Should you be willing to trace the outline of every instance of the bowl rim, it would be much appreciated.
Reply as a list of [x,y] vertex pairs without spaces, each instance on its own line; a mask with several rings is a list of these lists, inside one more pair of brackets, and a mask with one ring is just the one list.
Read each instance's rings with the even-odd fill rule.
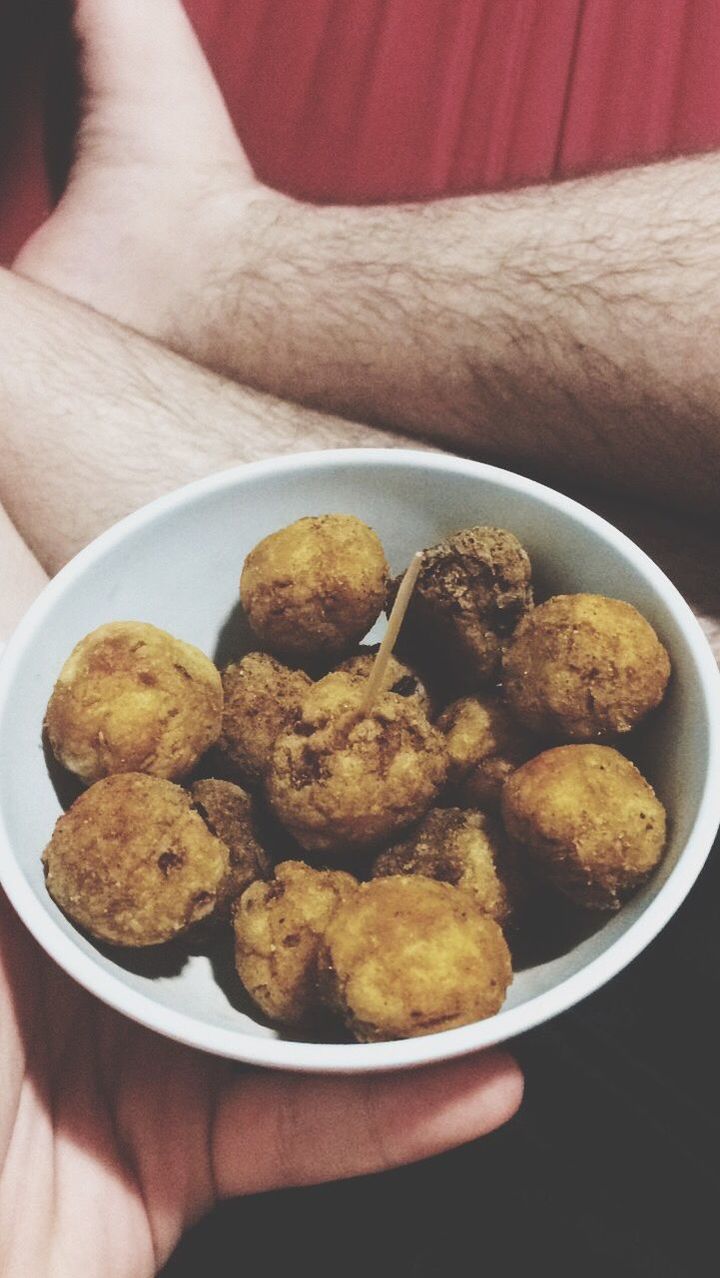
[[188,1046],[256,1066],[312,1073],[365,1073],[420,1066],[469,1054],[505,1041],[572,1007],[620,972],[655,938],[686,898],[711,849],[720,823],[720,786],[712,786],[712,777],[720,774],[720,669],[699,623],[678,590],[648,555],[611,523],[568,496],[541,483],[502,468],[452,455],[412,449],[340,449],[303,452],[240,465],[200,478],[152,501],[109,528],[68,562],[40,593],[10,638],[0,661],[0,720],[28,639],[40,628],[56,602],[86,568],[129,533],[198,498],[258,479],[314,469],[396,466],[476,476],[512,492],[534,496],[613,544],[662,598],[680,628],[701,680],[708,725],[709,745],[705,781],[694,825],[678,862],[656,896],[633,923],[604,952],[552,988],[486,1020],[423,1037],[368,1044],[322,1044],[245,1034],[244,1030],[204,1025],[191,1014],[162,1005],[98,965],[60,926],[35,895],[15,856],[3,813],[0,809],[0,882],[16,912],[45,952],[72,978],[101,1001],[140,1024]]

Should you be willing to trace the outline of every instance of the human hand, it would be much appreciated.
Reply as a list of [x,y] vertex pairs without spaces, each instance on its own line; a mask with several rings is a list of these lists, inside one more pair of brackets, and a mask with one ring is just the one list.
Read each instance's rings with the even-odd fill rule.
[[422,1158],[484,1134],[510,1118],[519,1104],[522,1083],[516,1064],[501,1052],[491,1052],[463,1061],[395,1075],[334,1079],[248,1070],[164,1040],[108,1009],[63,975],[28,935],[0,891],[0,1249],[3,1278],[63,1278],[79,1272],[86,1278],[145,1278],[160,1269],[186,1228],[222,1197],[363,1174]]
[[179,0],[73,0],[83,96],[74,162],[60,204],[19,253],[13,269],[29,278],[84,303],[148,336],[169,343],[192,358],[196,340],[222,293],[223,266],[229,244],[241,240],[244,213],[261,206],[271,218],[290,201],[258,183],[238,139],[218,87]]

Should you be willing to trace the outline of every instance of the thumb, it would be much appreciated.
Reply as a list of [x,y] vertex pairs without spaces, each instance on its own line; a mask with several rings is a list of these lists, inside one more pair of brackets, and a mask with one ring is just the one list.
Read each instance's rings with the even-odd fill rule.
[[516,1063],[504,1052],[489,1051],[472,1058],[401,1073],[333,1078],[260,1072],[232,1079],[218,1102],[212,1146],[216,1185],[221,1197],[350,1177],[387,1169],[434,1155],[486,1134],[503,1124],[517,1111],[522,1095],[522,1076]]

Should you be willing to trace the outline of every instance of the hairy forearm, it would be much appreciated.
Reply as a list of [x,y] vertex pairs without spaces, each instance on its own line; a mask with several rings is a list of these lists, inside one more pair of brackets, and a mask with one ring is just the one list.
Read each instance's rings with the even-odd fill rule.
[[[715,509],[720,451],[720,156],[707,156],[526,191],[439,201],[424,206],[316,209],[269,195],[257,198],[229,243],[201,328],[188,339],[199,359],[248,383],[326,410],[400,427],[511,464]],[[182,348],[187,336],[177,323],[173,342]]]
[[8,273],[0,271],[0,440],[3,452],[0,498],[11,518],[46,568],[53,570],[105,526],[140,505],[182,483],[236,463],[309,448],[398,444],[403,441],[361,425],[333,419],[232,384],[77,304]]

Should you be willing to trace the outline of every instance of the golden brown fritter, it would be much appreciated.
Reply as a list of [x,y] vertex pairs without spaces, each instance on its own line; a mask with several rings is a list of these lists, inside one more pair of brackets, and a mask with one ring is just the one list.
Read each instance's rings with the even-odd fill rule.
[[668,654],[651,626],[632,605],[625,602],[593,594],[559,595],[541,604],[522,620],[504,656],[504,690],[509,703],[517,718],[532,731],[554,740],[587,741],[629,731],[662,700],[671,670]]
[[220,735],[222,710],[222,689],[220,675],[210,659],[198,649],[149,624],[133,621],[104,624],[79,642],[63,666],[47,708],[45,726],[52,750],[61,763],[88,784],[113,773],[142,772],[166,779],[177,779],[185,776]]
[[448,777],[454,800],[462,805],[496,810],[499,806],[504,783],[514,770],[540,748],[537,742],[515,719],[498,695],[490,694],[461,698],[450,705],[438,718],[437,725],[446,735],[450,763]]
[[479,910],[504,927],[509,922],[513,909],[512,873],[507,841],[499,824],[482,812],[455,808],[432,809],[406,839],[380,854],[373,867],[373,877],[409,874],[418,874],[442,882],[446,882],[470,892]]
[[[428,718],[432,717],[433,708],[429,694],[419,676],[412,668],[391,655],[382,684],[383,691],[393,692],[412,701]],[[349,674],[360,682],[369,676],[375,661],[378,646],[369,651],[353,656],[338,667],[338,672]]]
[[192,802],[207,826],[229,849],[229,876],[222,895],[227,908],[253,881],[266,879],[272,874],[272,864],[270,856],[259,840],[251,796],[239,786],[225,780],[205,779],[195,783],[191,790]]
[[253,652],[227,667],[222,674],[224,704],[220,748],[236,768],[243,782],[252,787],[259,785],[270,759],[275,741],[280,733],[289,728],[299,715],[302,701],[312,682],[304,672],[287,668],[267,653]]
[[340,871],[317,871],[299,861],[278,864],[273,881],[253,884],[235,905],[234,918],[236,968],[245,989],[264,1014],[274,1021],[289,1025],[309,1024],[321,1014],[322,1006],[318,991],[317,961],[320,942],[325,930],[339,906],[355,892],[358,883],[351,875]]
[[329,1002],[336,1008],[358,1040],[368,1042],[411,1037],[454,1028],[495,1014],[501,1007],[512,976],[510,953],[499,925],[479,911],[468,893],[447,883],[440,883],[421,876],[395,876],[364,883],[338,910],[325,932],[320,955],[321,978]]
[[439,793],[446,776],[447,758],[444,738],[411,700],[390,692],[380,695],[368,713],[360,713],[365,685],[345,674],[335,672],[313,686],[303,704],[301,717],[290,731],[277,739],[267,778],[267,795],[274,813],[305,849],[330,854],[370,849],[423,815]]
[[471,690],[495,680],[499,670],[503,639],[512,632],[519,618],[532,603],[531,566],[527,554],[515,536],[506,530],[489,527],[474,527],[457,533],[446,541],[424,551],[421,569],[401,633],[402,650],[417,654],[421,665],[435,662],[441,675],[452,685]]
[[269,650],[281,657],[299,661],[340,655],[355,646],[371,627],[384,606],[389,572],[383,548],[375,532],[352,515],[331,514],[304,518],[263,539],[247,556],[240,583],[241,601],[255,633]]
[[150,946],[171,940],[214,911],[229,873],[229,855],[226,846],[208,830],[184,789],[167,781],[137,773],[123,773],[99,781],[81,795],[57,824],[43,858],[47,887],[54,900],[74,922],[99,939],[121,946]]
[[666,839],[666,812],[648,782],[631,762],[612,748],[596,745],[568,745],[545,751],[518,769],[506,783],[503,793],[503,816],[508,835],[522,844],[545,877],[575,903],[593,909],[614,910],[646,879],[662,858]]

